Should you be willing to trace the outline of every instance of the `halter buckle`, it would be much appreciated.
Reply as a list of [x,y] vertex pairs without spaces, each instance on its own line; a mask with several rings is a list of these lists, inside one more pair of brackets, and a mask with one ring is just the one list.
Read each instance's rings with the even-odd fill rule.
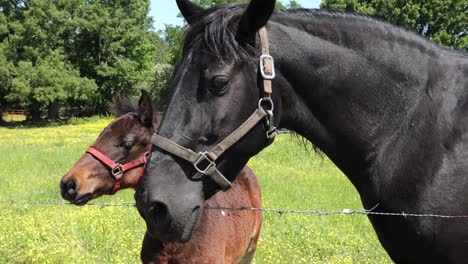
[[116,167],[115,167],[111,170],[111,174],[115,177],[118,175],[123,174],[123,170],[122,169],[121,164],[117,164]]
[[[207,172],[211,167],[216,166],[215,162],[208,156],[208,152],[204,151],[206,152],[199,152],[199,157],[193,164],[196,170],[201,173],[205,175],[206,175]],[[206,163],[206,167],[204,168],[200,168],[199,165],[204,166]]]
[[[273,80],[275,77],[275,73],[274,60],[272,56],[271,55],[263,54],[260,57],[260,71],[263,78],[267,80]],[[271,73],[269,74],[268,75],[265,71],[265,61],[267,60],[271,61]]]

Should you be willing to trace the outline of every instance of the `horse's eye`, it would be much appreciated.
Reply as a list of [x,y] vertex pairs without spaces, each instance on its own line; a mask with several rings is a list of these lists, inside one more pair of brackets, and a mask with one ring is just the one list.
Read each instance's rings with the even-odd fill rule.
[[124,148],[125,150],[129,150],[133,147],[134,143],[135,142],[127,141],[125,142],[120,143],[120,146]]
[[213,94],[219,96],[223,95],[227,92],[230,82],[230,78],[226,76],[222,75],[217,75],[219,76],[214,76],[211,81],[210,90]]

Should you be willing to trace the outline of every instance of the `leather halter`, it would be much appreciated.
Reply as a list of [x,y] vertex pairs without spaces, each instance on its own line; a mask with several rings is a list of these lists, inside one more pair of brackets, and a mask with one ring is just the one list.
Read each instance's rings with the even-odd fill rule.
[[228,149],[237,142],[262,120],[266,120],[268,128],[266,132],[266,138],[273,140],[276,135],[276,128],[274,124],[273,114],[274,104],[271,98],[272,88],[271,80],[275,78],[274,61],[272,57],[269,53],[269,44],[267,30],[263,26],[259,31],[262,53],[260,57],[260,72],[263,79],[263,84],[264,96],[258,101],[258,108],[252,113],[250,117],[229,135],[209,151],[199,152],[197,153],[192,150],[179,145],[176,143],[156,134],[152,135],[152,143],[162,149],[193,164],[198,173],[209,176],[214,182],[220,186],[223,191],[227,190],[231,187],[231,183],[216,167],[216,160]]
[[[146,159],[148,152],[145,153],[142,157],[138,159],[124,164],[116,163],[106,155],[99,151],[94,147],[90,146],[85,152],[88,153],[103,164],[110,169],[111,174],[115,180],[114,186],[109,194],[115,194],[121,188],[121,184],[123,179],[124,173],[128,171],[141,166],[145,167],[147,159]],[[138,181],[139,183],[143,175],[144,169],[143,167],[142,173],[139,176]]]

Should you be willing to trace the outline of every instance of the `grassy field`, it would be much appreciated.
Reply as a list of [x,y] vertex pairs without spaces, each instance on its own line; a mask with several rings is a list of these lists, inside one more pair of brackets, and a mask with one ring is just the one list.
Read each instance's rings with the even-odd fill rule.
[[[138,263],[140,247],[145,227],[135,208],[129,207],[108,207],[101,209],[96,206],[86,206],[15,204],[0,203],[0,263]],[[43,128],[0,128],[0,200],[37,201],[61,202],[58,184],[61,178],[94,140],[110,119],[91,118],[75,120],[66,125],[54,125]],[[354,215],[322,216],[289,214],[265,213],[263,227],[255,263],[390,263],[388,256],[381,247],[366,216]],[[262,188],[263,206],[267,208],[334,211],[346,208],[362,208],[357,193],[340,171],[327,159],[305,149],[300,141],[289,135],[280,135],[273,145],[248,162],[258,176]],[[129,190],[98,199],[95,203],[134,203],[133,192]]]

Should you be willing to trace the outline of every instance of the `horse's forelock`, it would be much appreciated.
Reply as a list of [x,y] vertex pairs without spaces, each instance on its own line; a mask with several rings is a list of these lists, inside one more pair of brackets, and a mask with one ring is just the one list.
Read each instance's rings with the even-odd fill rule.
[[183,51],[186,55],[190,49],[198,50],[202,49],[207,51],[217,58],[224,61],[233,61],[254,56],[259,51],[247,44],[240,43],[236,40],[239,22],[248,5],[244,4],[226,4],[215,6],[206,10],[199,20],[191,24],[186,34],[183,45]]

